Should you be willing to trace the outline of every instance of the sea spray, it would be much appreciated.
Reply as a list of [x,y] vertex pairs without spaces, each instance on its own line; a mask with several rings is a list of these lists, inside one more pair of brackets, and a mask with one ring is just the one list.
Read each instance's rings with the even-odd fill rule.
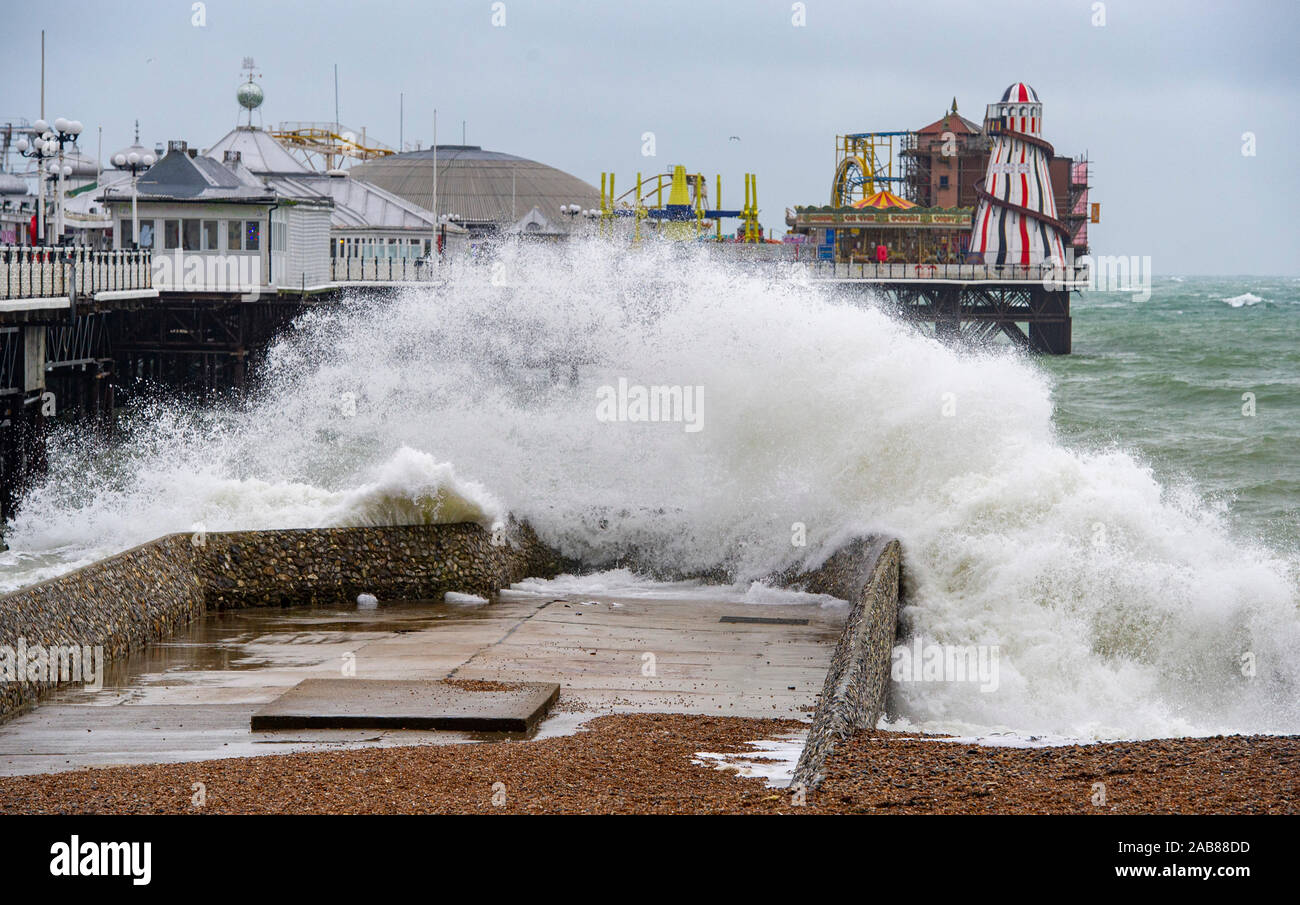
[[[564,553],[596,562],[635,549],[645,563],[688,571],[727,566],[742,580],[758,578],[805,556],[815,559],[858,531],[889,531],[902,539],[905,558],[904,642],[997,648],[1000,680],[991,694],[970,683],[900,683],[894,690],[894,712],[923,729],[1003,728],[1089,737],[1127,737],[1237,731],[1300,731],[1300,647],[1294,558],[1233,537],[1220,511],[1184,488],[1162,486],[1146,463],[1122,448],[1073,448],[1059,441],[1053,426],[1050,381],[1038,364],[1011,353],[957,352],[895,320],[860,295],[838,296],[798,273],[760,274],[718,264],[691,248],[646,245],[630,254],[591,241],[558,248],[508,247],[495,265],[449,262],[440,285],[413,288],[388,302],[362,298],[311,313],[270,350],[255,394],[241,407],[194,411],[159,405],[133,413],[123,443],[105,451],[68,436],[54,442],[52,479],[30,493],[9,537],[18,557],[76,560],[200,522],[210,530],[459,518],[489,522],[507,510],[527,520]],[[709,413],[697,432],[672,421],[600,420],[594,414],[597,390],[627,385],[704,388]]]

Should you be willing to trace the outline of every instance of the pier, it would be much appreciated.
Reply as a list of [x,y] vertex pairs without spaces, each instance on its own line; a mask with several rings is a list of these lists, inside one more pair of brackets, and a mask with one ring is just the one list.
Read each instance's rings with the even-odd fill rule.
[[932,325],[937,338],[978,345],[1002,334],[1024,350],[1053,356],[1072,353],[1071,293],[1089,286],[1090,270],[1084,266],[967,264],[845,263],[816,263],[807,265],[810,277],[875,292],[888,299],[903,318]]
[[[47,422],[58,415],[76,417],[90,424],[104,423],[117,405],[141,384],[199,398],[245,389],[249,366],[305,306],[332,301],[343,284],[282,288],[268,285],[251,291],[186,289],[171,283],[156,283],[149,251],[99,251],[77,247],[3,247],[0,256],[0,522],[12,515],[14,500],[22,488],[44,470],[43,438]],[[380,289],[417,278],[415,262],[379,261],[366,266],[355,260],[356,271],[348,274],[347,286]]]

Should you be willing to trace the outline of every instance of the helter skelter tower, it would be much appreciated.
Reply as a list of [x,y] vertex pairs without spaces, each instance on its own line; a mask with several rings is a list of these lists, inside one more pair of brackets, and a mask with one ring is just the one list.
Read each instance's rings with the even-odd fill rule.
[[1023,82],[1017,82],[1006,89],[999,102],[986,107],[985,129],[994,142],[984,180],[976,184],[979,205],[973,222],[970,251],[981,255],[985,264],[1017,265],[1065,264],[1063,239],[1069,235],[1066,227],[1057,217],[1049,166],[1055,149],[1042,138],[1042,106],[1034,89]]

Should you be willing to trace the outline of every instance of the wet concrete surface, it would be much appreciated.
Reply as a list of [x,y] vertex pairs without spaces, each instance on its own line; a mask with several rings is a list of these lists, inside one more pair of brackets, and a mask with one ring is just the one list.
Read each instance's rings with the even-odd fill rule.
[[[754,605],[716,600],[568,596],[559,597],[507,592],[487,604],[432,601],[381,604],[377,609],[337,608],[249,609],[206,614],[178,634],[107,667],[102,688],[62,688],[36,708],[0,726],[0,775],[40,773],[114,764],[180,762],[305,750],[505,740],[570,733],[596,714],[635,711],[702,713],[733,716],[809,718],[847,610],[809,605]],[[527,734],[393,729],[290,729],[252,732],[250,716],[305,678],[445,679],[559,683],[560,699],[539,726]],[[809,621],[807,625],[719,621],[727,615]]]

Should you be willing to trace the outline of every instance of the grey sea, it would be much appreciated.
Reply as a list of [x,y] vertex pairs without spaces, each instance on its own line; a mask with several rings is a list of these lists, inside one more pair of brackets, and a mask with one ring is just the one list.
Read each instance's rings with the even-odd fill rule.
[[1142,454],[1164,484],[1191,482],[1209,499],[1223,506],[1234,531],[1293,552],[1300,546],[1300,277],[1215,277],[1155,277],[1150,299],[1137,302],[1131,294],[1094,292],[1075,297],[1073,355],[1043,361],[1054,377],[1055,416],[1062,439],[1091,446],[1120,445]]

